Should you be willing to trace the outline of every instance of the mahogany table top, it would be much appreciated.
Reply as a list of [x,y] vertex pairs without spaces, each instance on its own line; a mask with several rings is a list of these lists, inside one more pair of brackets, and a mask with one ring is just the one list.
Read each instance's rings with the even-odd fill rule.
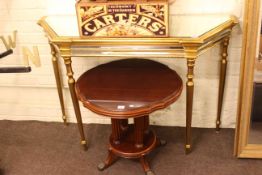
[[76,92],[79,99],[83,102],[84,106],[96,113],[113,118],[121,119],[133,117],[137,117],[147,115],[156,110],[164,108],[177,100],[181,93],[183,86],[182,80],[176,72],[165,65],[151,60],[141,59],[126,59],[122,60],[119,60],[100,65],[87,71],[79,77],[76,83]]

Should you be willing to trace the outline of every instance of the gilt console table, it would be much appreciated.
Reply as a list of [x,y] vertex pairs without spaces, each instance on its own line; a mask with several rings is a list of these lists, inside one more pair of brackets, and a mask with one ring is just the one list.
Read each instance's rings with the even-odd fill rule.
[[185,148],[187,154],[191,149],[191,127],[194,91],[194,69],[196,59],[203,53],[214,46],[215,44],[220,43],[222,52],[221,55],[221,63],[219,85],[219,91],[216,127],[217,132],[220,127],[220,122],[226,74],[229,39],[231,35],[232,29],[238,22],[235,17],[227,15],[197,15],[191,16],[189,15],[175,16],[170,17],[170,37],[164,38],[96,38],[86,39],[80,38],[78,30],[77,19],[75,15],[51,16],[41,18],[38,23],[44,30],[47,35],[51,49],[53,65],[56,79],[57,86],[62,112],[64,122],[66,123],[66,118],[62,88],[58,59],[63,58],[65,67],[67,72],[68,82],[70,92],[81,138],[81,143],[85,148],[87,144],[83,130],[81,114],[75,90],[75,80],[72,65],[72,57],[100,57],[133,58],[178,58],[187,60],[185,67],[187,70],[186,95],[186,135]]

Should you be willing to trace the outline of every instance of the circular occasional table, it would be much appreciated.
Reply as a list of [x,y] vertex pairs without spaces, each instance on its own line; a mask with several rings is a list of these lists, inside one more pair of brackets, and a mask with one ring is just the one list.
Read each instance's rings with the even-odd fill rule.
[[[98,170],[103,170],[115,162],[118,157],[134,159],[139,159],[146,174],[149,175],[154,174],[149,165],[145,156],[159,146],[166,143],[158,139],[155,133],[149,129],[149,114],[157,110],[165,108],[177,100],[182,91],[183,85],[181,78],[176,72],[165,65],[155,61],[144,59],[125,59],[114,61],[100,65],[82,74],[76,83],[76,91],[78,98],[83,104],[87,108],[96,113],[111,118],[112,133],[109,139],[109,151],[107,159],[102,163],[98,165]],[[133,124],[129,124],[129,118],[133,119]]]

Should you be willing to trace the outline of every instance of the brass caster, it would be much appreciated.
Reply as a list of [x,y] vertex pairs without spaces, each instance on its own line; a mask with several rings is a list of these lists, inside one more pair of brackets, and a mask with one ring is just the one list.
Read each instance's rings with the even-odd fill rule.
[[220,132],[220,128],[218,127],[216,127],[216,133],[218,134]]
[[217,121],[216,124],[216,133],[219,133],[220,129],[220,121]]
[[145,175],[155,175],[153,171],[150,170],[146,172]]
[[87,141],[81,141],[81,145],[84,151],[88,150],[88,148]]
[[106,164],[104,163],[100,163],[97,167],[99,171],[104,171],[102,170],[106,169]]
[[63,122],[65,126],[68,126],[69,125],[67,121],[67,117],[66,116],[62,116]]
[[67,121],[63,121],[64,125],[64,126],[68,126],[69,124]]
[[185,153],[187,156],[190,152],[191,154],[191,145],[186,145],[185,149]]

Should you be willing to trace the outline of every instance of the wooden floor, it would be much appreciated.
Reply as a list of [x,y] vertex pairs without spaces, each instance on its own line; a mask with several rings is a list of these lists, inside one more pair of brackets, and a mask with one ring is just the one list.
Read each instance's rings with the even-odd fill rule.
[[[84,125],[86,135],[90,143],[90,147],[88,151],[83,151],[79,145],[79,137],[78,130],[75,124],[71,124],[67,127],[59,123],[25,122],[0,121],[0,174],[3,175],[144,175],[143,171],[139,163],[134,160],[119,159],[113,166],[103,172],[99,172],[96,167],[104,159],[107,154],[107,147],[108,137],[110,133],[110,125]],[[193,152],[189,155],[184,155],[184,128],[172,127],[152,127],[160,137],[168,141],[166,146],[156,150],[156,151],[148,157],[151,162],[152,168],[157,175],[262,175],[262,160],[240,159],[233,158],[233,151],[234,129],[223,129],[220,134],[216,134],[214,129],[193,129]]]

